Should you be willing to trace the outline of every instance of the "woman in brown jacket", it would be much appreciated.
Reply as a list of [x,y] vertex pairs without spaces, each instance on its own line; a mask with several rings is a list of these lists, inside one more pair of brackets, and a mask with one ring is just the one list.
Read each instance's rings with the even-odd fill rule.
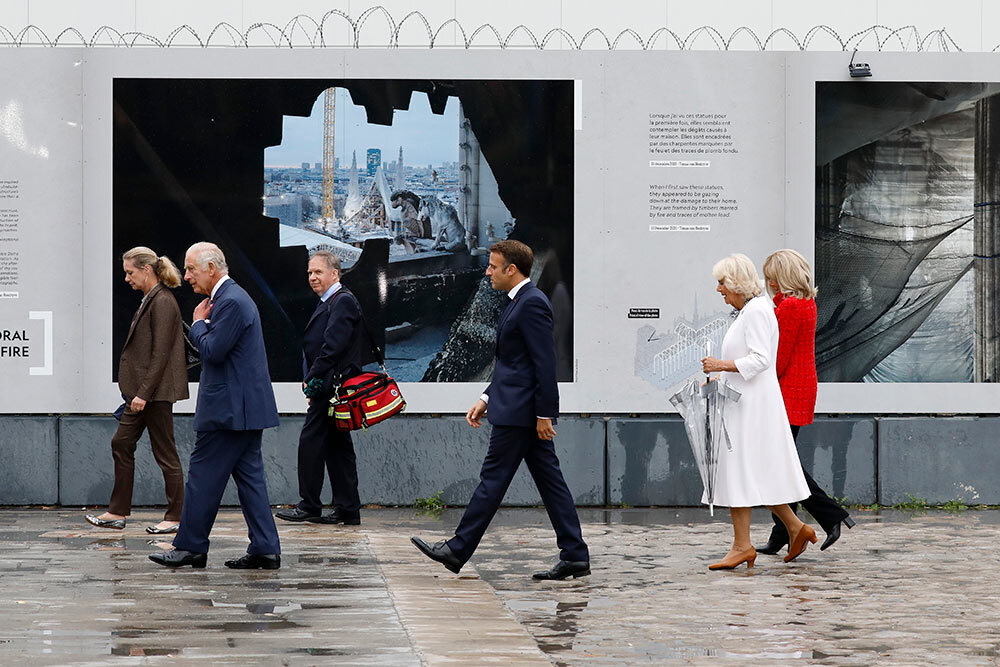
[[176,532],[181,515],[184,489],[183,473],[174,441],[172,403],[189,397],[181,315],[176,300],[167,288],[180,286],[181,275],[175,264],[165,256],[159,257],[147,247],[136,247],[125,253],[122,257],[125,280],[134,290],[141,291],[144,296],[132,321],[120,359],[119,387],[125,400],[125,408],[118,428],[111,442],[115,480],[108,511],[98,516],[86,515],[87,522],[102,528],[123,529],[131,508],[136,444],[145,429],[149,430],[153,456],[163,472],[168,507],[162,522],[145,530],[155,534]]

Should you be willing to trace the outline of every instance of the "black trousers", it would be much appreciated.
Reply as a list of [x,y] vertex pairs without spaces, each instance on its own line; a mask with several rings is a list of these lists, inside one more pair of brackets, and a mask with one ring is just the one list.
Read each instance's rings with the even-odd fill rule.
[[333,493],[333,507],[345,516],[357,517],[360,513],[356,457],[350,432],[336,430],[334,420],[327,416],[328,400],[314,398],[307,411],[298,446],[298,469],[299,489],[301,500],[297,505],[300,509],[311,514],[319,514],[323,506],[321,496],[325,470],[329,475]]
[[487,454],[482,467],[480,481],[448,546],[461,561],[465,562],[472,556],[496,512],[522,460],[525,462],[538,490],[557,537],[561,561],[589,561],[589,550],[583,539],[579,520],[573,498],[565,482],[552,441],[540,440],[534,427],[493,426]]
[[[827,532],[850,515],[841,505],[831,498],[827,494],[803,468],[803,472],[811,495],[801,502],[801,506],[812,515],[823,529]],[[777,516],[772,514],[772,518],[775,524],[771,533],[771,540],[788,542],[789,538],[785,526]],[[792,425],[791,428],[793,437],[796,441],[800,426]],[[796,512],[800,503],[790,503],[791,511]]]

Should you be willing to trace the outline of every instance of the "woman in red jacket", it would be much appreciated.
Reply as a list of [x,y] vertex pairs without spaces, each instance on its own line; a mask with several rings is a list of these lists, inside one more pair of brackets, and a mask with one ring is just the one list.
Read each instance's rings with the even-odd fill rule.
[[[776,371],[793,437],[796,441],[800,427],[812,423],[817,393],[817,377],[814,351],[817,311],[814,297],[817,291],[813,285],[810,266],[803,256],[794,250],[784,249],[772,253],[765,261],[763,270],[769,294],[773,297],[779,332]],[[824,492],[807,472],[803,470],[811,495],[800,503],[817,521],[828,534],[820,549],[824,550],[833,545],[840,537],[842,523],[850,529],[855,524],[846,510]],[[773,517],[775,524],[767,544],[756,549],[758,553],[775,554],[789,543],[786,527],[777,517]],[[793,511],[797,509],[794,503],[790,505]]]

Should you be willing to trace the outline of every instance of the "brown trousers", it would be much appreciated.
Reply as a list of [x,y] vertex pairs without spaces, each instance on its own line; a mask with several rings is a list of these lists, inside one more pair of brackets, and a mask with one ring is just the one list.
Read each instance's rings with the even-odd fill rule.
[[112,454],[114,462],[114,485],[108,511],[113,514],[125,516],[130,515],[133,490],[136,443],[148,427],[150,437],[152,453],[163,474],[167,501],[167,508],[164,521],[180,521],[183,503],[184,489],[183,472],[175,444],[172,413],[172,403],[167,401],[149,401],[141,412],[125,411],[111,443]]

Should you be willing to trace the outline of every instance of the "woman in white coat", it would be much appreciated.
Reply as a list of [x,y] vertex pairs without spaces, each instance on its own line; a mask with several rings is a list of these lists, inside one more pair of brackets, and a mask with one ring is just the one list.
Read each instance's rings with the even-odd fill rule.
[[746,255],[734,254],[719,261],[713,268],[713,275],[718,281],[717,290],[728,304],[739,312],[725,335],[719,359],[709,356],[702,360],[704,373],[720,373],[716,379],[727,383],[741,394],[739,401],[726,407],[725,422],[732,449],[722,448],[717,470],[714,504],[729,507],[734,530],[733,544],[728,554],[708,569],[732,569],[743,563],[752,568],[757,554],[750,541],[751,506],[766,506],[784,523],[791,539],[785,562],[793,560],[817,539],[813,529],[799,520],[788,504],[809,497],[809,491],[796,451],[775,370],[778,341],[778,325],[771,303],[761,296],[763,290],[755,267]]

